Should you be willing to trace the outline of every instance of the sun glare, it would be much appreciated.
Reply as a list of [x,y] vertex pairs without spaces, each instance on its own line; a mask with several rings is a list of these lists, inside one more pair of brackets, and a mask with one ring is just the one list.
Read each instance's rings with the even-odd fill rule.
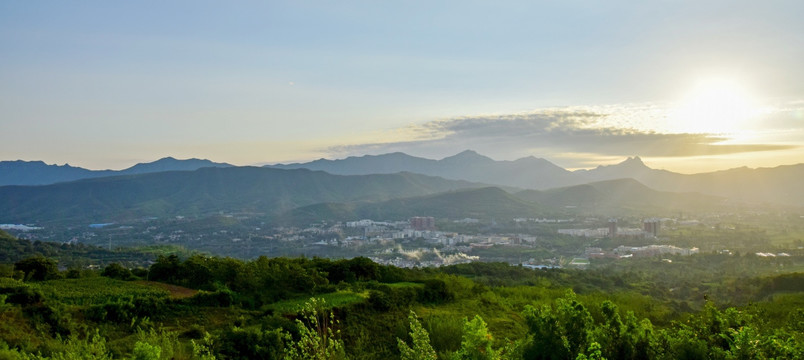
[[738,132],[743,129],[750,119],[758,115],[760,109],[753,97],[737,82],[717,79],[701,81],[688,93],[682,99],[673,112],[670,126],[675,132],[696,133],[709,133],[726,134]]

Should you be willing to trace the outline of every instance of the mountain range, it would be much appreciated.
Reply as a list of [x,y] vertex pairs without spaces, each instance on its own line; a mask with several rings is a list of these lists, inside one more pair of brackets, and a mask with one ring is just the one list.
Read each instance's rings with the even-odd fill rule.
[[[624,178],[634,179],[655,190],[673,192],[695,192],[722,197],[741,202],[781,204],[798,207],[804,205],[804,190],[800,185],[800,179],[804,179],[804,164],[788,165],[771,168],[750,169],[745,167],[699,174],[681,174],[665,170],[653,169],[645,165],[639,157],[631,157],[618,164],[602,166],[587,170],[569,171],[544,159],[531,156],[512,161],[497,161],[470,150],[466,150],[453,156],[438,160],[417,157],[398,152],[380,155],[370,155],[334,160],[321,159],[306,163],[282,164],[266,166],[277,169],[304,169],[324,171],[336,175],[354,175],[387,174],[406,172],[485,184],[525,189],[542,190]],[[66,165],[47,165],[40,161],[0,161],[0,185],[44,185],[90,178],[151,173],[166,171],[191,171],[206,167],[233,167],[229,164],[197,159],[178,160],[168,157],[149,163],[142,163],[123,170],[92,170]]]
[[436,194],[374,202],[322,203],[297,208],[279,216],[283,221],[299,224],[308,224],[322,219],[344,221],[358,219],[402,219],[423,215],[451,219],[475,218],[484,219],[501,219],[562,216],[581,214],[631,215],[662,214],[694,210],[722,209],[731,205],[726,198],[704,195],[697,193],[677,193],[656,191],[632,179],[618,179],[546,190],[523,190],[511,193],[496,187],[485,187],[454,190]]
[[302,206],[330,202],[378,201],[431,194],[453,190],[485,186],[480,184],[409,173],[344,176],[303,169],[287,170],[252,167],[212,168],[189,171],[173,171],[89,179],[39,186],[0,186],[0,223],[25,223],[74,222],[97,223],[136,219],[144,217],[182,216],[200,216],[222,212],[258,213],[270,216],[283,213]]
[[696,194],[680,194],[655,191],[632,179],[620,179],[541,191],[535,190],[508,191],[483,184],[408,173],[361,175],[333,175],[325,172],[302,169],[287,170],[251,167],[231,167],[227,168],[204,168],[193,171],[175,171],[81,180],[42,186],[0,186],[0,223],[15,223],[58,224],[123,222],[147,217],[204,216],[223,213],[260,215],[277,223],[303,225],[323,220],[345,221],[365,218],[389,220],[405,219],[414,216],[433,216],[438,218],[457,219],[467,218],[502,219],[588,213],[623,214],[665,213],[669,211],[723,206],[726,199]]
[[[51,166],[38,162],[2,162],[2,178],[44,182],[69,179],[49,185],[0,185],[0,223],[106,222],[131,219],[180,215],[199,216],[218,212],[263,214],[276,219],[299,220],[375,218],[388,219],[424,215],[449,218],[531,216],[569,211],[577,213],[646,212],[723,207],[746,202],[783,204],[801,207],[804,202],[800,179],[804,178],[804,164],[755,169],[742,168],[708,173],[688,175],[648,168],[637,156],[620,163],[588,170],[568,171],[545,160],[532,157],[511,161],[496,161],[471,151],[440,160],[423,159],[399,153],[265,167],[238,167],[199,159],[181,160],[168,158],[118,171],[93,171],[67,166]],[[77,176],[90,176],[84,179],[70,180]]]
[[575,212],[594,213],[600,214],[605,213],[612,214],[627,211],[639,213],[655,213],[662,210],[667,211],[682,211],[690,209],[702,210],[727,207],[732,205],[727,198],[694,193],[667,192],[654,190],[635,180],[629,178],[594,182],[590,183],[546,190],[524,190],[514,194],[518,199],[536,203],[549,208],[555,208],[574,209]]
[[205,167],[231,167],[232,165],[224,163],[218,163],[202,159],[192,159],[180,160],[170,157],[166,157],[150,163],[140,163],[122,170],[91,170],[79,167],[73,167],[68,164],[62,165],[49,165],[41,161],[0,161],[0,186],[9,185],[44,185],[90,178],[96,178],[120,175],[130,175],[169,171],[190,171]]
[[537,190],[542,190],[609,180],[628,178],[633,179],[655,190],[674,192],[694,192],[723,197],[741,202],[782,204],[792,206],[804,206],[804,189],[800,184],[804,176],[804,164],[789,165],[770,168],[749,169],[745,167],[722,171],[696,174],[683,174],[647,167],[639,157],[631,157],[618,164],[602,166],[587,170],[568,171],[542,158],[528,157],[512,161],[496,161],[473,151],[467,150],[453,156],[438,160],[420,158],[401,153],[353,157],[337,160],[322,159],[306,163],[280,164],[270,166],[275,168],[290,169],[302,168],[325,171],[333,174],[352,175],[374,173],[393,173],[403,171],[483,183]]
[[383,173],[409,172],[441,177],[530,189],[544,189],[562,186],[573,180],[572,172],[562,168],[542,158],[528,157],[512,161],[496,161],[469,149],[453,156],[438,160],[416,157],[399,152],[380,155],[368,155],[337,160],[321,159],[306,163],[269,165],[274,168],[293,169],[302,168],[325,171],[333,174],[346,175],[357,175]]

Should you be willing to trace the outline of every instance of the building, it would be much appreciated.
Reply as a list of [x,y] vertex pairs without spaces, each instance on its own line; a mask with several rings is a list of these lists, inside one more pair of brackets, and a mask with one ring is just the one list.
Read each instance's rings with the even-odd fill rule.
[[560,234],[573,236],[578,237],[587,237],[600,238],[608,236],[610,230],[606,228],[600,228],[598,229],[559,229],[558,232]]
[[699,253],[699,249],[695,247],[691,248],[681,248],[669,245],[648,245],[650,246],[636,247],[620,246],[614,249],[613,252],[621,257],[647,257],[666,254],[687,256]]
[[643,229],[645,237],[657,237],[659,232],[660,226],[660,220],[655,218],[650,218],[652,219],[647,219],[643,220]]
[[346,227],[350,228],[367,227],[373,225],[374,221],[367,219],[362,219],[364,220],[355,221],[351,221],[346,223]]
[[617,219],[609,219],[608,224],[608,236],[611,238],[617,237]]
[[433,217],[413,217],[409,219],[410,225],[413,229],[421,231],[426,230],[435,230],[435,221]]

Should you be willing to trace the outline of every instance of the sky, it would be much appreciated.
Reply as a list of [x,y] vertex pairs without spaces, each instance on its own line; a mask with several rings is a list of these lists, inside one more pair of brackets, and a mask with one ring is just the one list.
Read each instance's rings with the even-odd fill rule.
[[501,161],[535,155],[572,170],[619,162],[630,156],[640,156],[648,166],[686,173],[712,171],[742,166],[767,167],[804,162],[804,21],[804,2],[798,1],[336,1],[70,1],[44,2],[0,0],[0,160],[35,160],[98,169],[118,169],[164,157],[201,158],[241,165],[305,161],[399,151],[436,160],[469,149]]

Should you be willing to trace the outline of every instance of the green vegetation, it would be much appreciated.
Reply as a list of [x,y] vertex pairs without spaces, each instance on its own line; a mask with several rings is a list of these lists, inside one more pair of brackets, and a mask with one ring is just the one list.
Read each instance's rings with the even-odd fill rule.
[[804,273],[779,269],[797,269],[802,260],[800,254],[772,260],[751,255],[702,254],[686,257],[634,259],[628,262],[591,261],[590,270],[564,269],[534,270],[502,263],[471,263],[440,268],[404,269],[379,265],[366,258],[335,260],[316,258],[259,258],[248,261],[197,254],[184,257],[174,255],[160,256],[148,269],[131,269],[116,263],[97,270],[59,271],[55,258],[31,257],[3,265],[12,268],[0,277],[0,359],[109,359],[501,359],[794,359],[804,357]]
[[93,305],[119,301],[123,299],[148,297],[159,298],[167,298],[171,293],[154,285],[123,281],[105,277],[96,276],[84,278],[53,280],[36,283],[28,283],[31,287],[40,291],[48,298],[70,305]]
[[[120,263],[129,266],[138,266],[152,260],[154,256],[150,254],[159,247],[152,248],[147,252],[134,249],[119,249],[112,251],[100,247],[83,244],[76,244],[72,245],[41,241],[32,241],[15,238],[2,230],[0,230],[0,264],[14,263],[32,257],[46,257],[52,260],[56,260],[61,265],[70,268],[82,268],[92,265],[99,265],[113,263]],[[171,253],[178,253],[177,249],[173,248]]]
[[[337,292],[321,294],[317,296],[326,304],[321,306],[325,309],[329,309],[335,307],[341,307],[362,302],[364,302],[369,296],[365,293],[356,293],[349,291],[337,291]],[[287,314],[294,313],[300,309],[302,309],[309,298],[304,297],[300,298],[279,301],[268,305],[263,308],[278,313]]]
[[40,186],[0,186],[0,211],[7,215],[3,220],[12,223],[25,223],[36,221],[48,225],[78,223],[84,224],[104,223],[153,217],[202,216],[224,212],[272,214],[276,215],[298,207],[327,202],[380,201],[395,198],[416,196],[479,186],[463,181],[457,181],[409,173],[354,176],[340,176],[306,170],[286,170],[252,167],[231,167],[227,168],[203,168],[196,171],[176,171],[90,179]]
[[544,208],[534,203],[524,201],[496,187],[485,188],[453,191],[431,195],[369,203],[328,204],[317,204],[296,209],[285,215],[299,224],[308,224],[322,219],[342,221],[353,219],[404,219],[422,214],[426,214],[440,218],[457,219],[469,217],[476,218],[511,218],[519,216],[534,216],[541,215],[547,212]]

